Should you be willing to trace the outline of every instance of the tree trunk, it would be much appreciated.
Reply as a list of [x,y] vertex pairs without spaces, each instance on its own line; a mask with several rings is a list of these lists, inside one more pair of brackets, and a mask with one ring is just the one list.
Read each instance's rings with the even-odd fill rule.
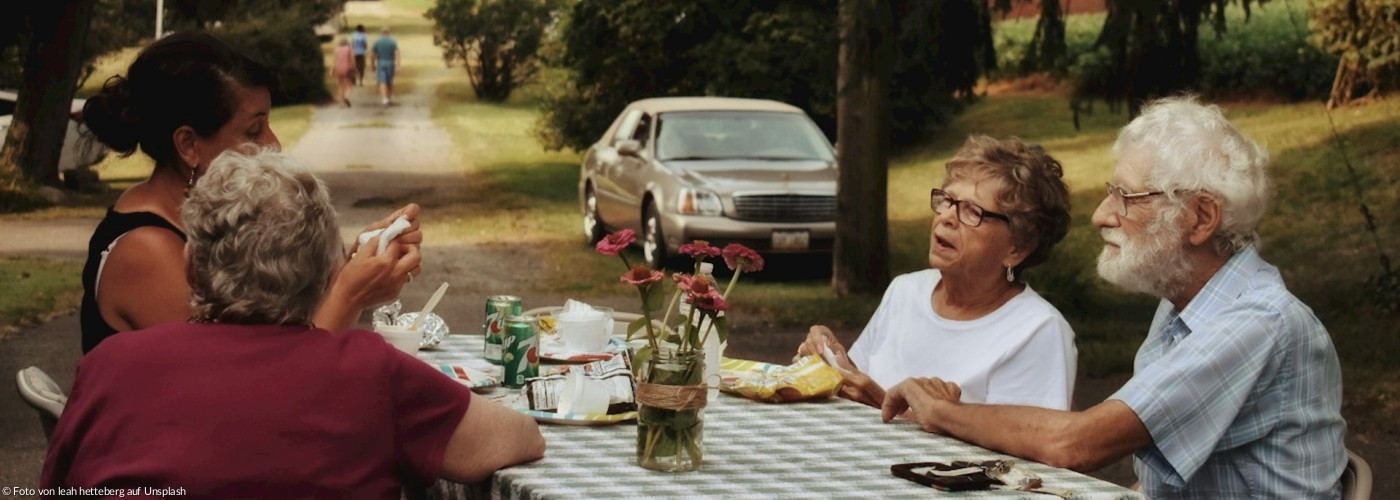
[[841,35],[837,89],[837,129],[839,170],[836,219],[837,230],[833,253],[832,291],[838,296],[860,293],[879,293],[889,281],[888,258],[887,179],[889,119],[886,92],[893,43],[885,36],[892,32],[888,0],[840,0],[840,25]]
[[32,33],[24,58],[19,98],[0,158],[0,179],[15,187],[19,171],[33,183],[59,186],[58,165],[67,129],[70,109],[95,0],[63,0],[34,6],[30,18]]

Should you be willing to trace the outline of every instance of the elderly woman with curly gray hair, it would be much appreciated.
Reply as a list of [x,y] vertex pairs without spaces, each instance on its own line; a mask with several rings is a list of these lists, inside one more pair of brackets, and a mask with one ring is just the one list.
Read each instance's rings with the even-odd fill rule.
[[1068,192],[1060,163],[1040,149],[1015,138],[999,140],[986,136],[971,136],[946,167],[947,175],[941,187],[930,190],[930,207],[934,215],[929,240],[928,269],[898,276],[889,286],[877,310],[848,353],[825,325],[813,326],[797,354],[830,354],[847,374],[840,395],[879,408],[887,388],[912,377],[936,376],[959,383],[964,401],[1028,405],[1068,410],[1078,361],[1073,331],[1060,312],[1024,282],[1025,271],[1047,261],[1055,244],[1067,234],[1070,220]]
[[[442,478],[463,482],[478,481],[500,468],[541,458],[546,445],[533,419],[478,396],[427,364],[395,348],[374,332],[352,329],[338,334],[315,326],[311,321],[344,261],[337,217],[324,184],[289,157],[269,150],[229,150],[213,162],[182,208],[189,239],[185,248],[193,318],[187,323],[165,324],[108,338],[82,360],[68,405],[54,430],[41,481],[42,487],[182,487],[185,494],[205,498],[399,498],[404,486],[421,486]],[[389,243],[387,255],[405,251],[397,241]]]

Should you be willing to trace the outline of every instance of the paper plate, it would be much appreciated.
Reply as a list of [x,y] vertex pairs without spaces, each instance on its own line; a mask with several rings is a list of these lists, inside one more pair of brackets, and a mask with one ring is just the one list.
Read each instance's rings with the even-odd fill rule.
[[571,352],[563,352],[564,348],[562,341],[551,342],[541,345],[540,354],[541,359],[559,362],[583,362],[610,359],[628,346],[618,337],[611,337],[608,345],[604,351],[583,353]]
[[470,388],[475,389],[495,387],[499,384],[499,380],[495,377],[485,372],[476,369],[453,365],[444,364],[434,365],[443,373]]
[[564,425],[589,426],[611,425],[637,419],[637,411],[631,411],[618,414],[588,415],[567,413],[563,414],[558,413],[516,408],[517,410],[530,416],[540,422]]
[[637,419],[638,412],[632,411],[616,414],[583,414],[561,413],[529,409],[525,398],[522,394],[517,393],[491,397],[492,400],[514,409],[533,418],[539,422],[563,425],[586,426],[597,426],[612,425]]

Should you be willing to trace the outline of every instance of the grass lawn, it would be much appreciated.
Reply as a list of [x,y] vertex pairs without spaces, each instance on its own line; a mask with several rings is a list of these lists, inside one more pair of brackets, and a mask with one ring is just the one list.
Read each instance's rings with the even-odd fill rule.
[[0,338],[19,327],[43,321],[57,314],[76,309],[81,299],[81,262],[59,261],[30,258],[0,258],[0,282],[7,284],[0,292]]

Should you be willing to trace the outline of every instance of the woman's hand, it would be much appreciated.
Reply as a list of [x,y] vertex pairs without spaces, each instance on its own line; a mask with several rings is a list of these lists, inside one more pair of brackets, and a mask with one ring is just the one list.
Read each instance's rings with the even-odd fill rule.
[[389,242],[383,254],[377,254],[379,238],[377,235],[366,244],[367,248],[353,256],[337,276],[333,285],[343,285],[351,298],[350,304],[362,309],[393,300],[397,298],[403,286],[412,280],[415,271],[421,263],[420,245],[403,244],[396,239]]
[[845,378],[839,390],[839,396],[876,408],[880,408],[884,401],[886,396],[885,390],[869,376],[860,371],[850,371],[843,374]]
[[838,394],[848,399],[874,407],[879,408],[886,396],[883,388],[851,362],[844,347],[829,329],[822,325],[815,325],[810,328],[808,336],[800,346],[794,360],[810,355],[819,355],[829,364],[841,371],[844,379]]
[[[421,247],[423,237],[417,217],[421,211],[421,207],[414,203],[410,203],[382,219],[366,227],[361,233],[386,228],[394,222],[398,217],[403,216],[407,218],[411,225],[400,233],[394,241],[407,245]],[[358,237],[352,243],[350,250],[351,255],[358,253],[359,245]]]
[[355,253],[332,279],[329,293],[315,317],[316,325],[334,332],[338,332],[353,325],[363,309],[397,298],[404,285],[408,283],[418,271],[421,260],[419,245],[403,244],[396,239],[389,242],[384,253],[378,253],[379,235],[368,240],[363,251]]
[[[831,331],[823,325],[815,325],[810,328],[808,336],[799,347],[793,361],[795,362],[802,357],[810,355],[819,355],[830,363],[833,359],[837,364],[833,366],[839,370],[853,372],[859,371],[849,359],[844,347]],[[826,354],[829,349],[830,355]]]

